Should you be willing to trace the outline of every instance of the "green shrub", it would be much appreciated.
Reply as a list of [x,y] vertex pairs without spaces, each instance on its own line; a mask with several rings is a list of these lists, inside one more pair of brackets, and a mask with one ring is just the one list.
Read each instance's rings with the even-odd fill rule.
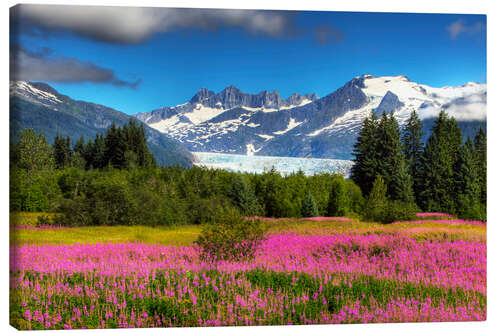
[[363,217],[366,220],[384,223],[390,223],[396,221],[404,221],[413,219],[418,209],[418,207],[413,203],[398,201],[389,201],[386,195],[387,188],[381,176],[377,175],[365,206]]
[[47,215],[39,215],[41,216],[37,216],[37,221],[35,225],[39,227],[40,226],[47,225],[51,225],[52,223],[52,219]]
[[264,238],[264,229],[261,220],[251,220],[241,217],[236,209],[226,208],[218,211],[213,222],[204,225],[201,233],[196,242],[201,260],[211,262],[222,260],[231,261],[239,261],[248,260],[254,257],[258,246]]
[[78,197],[74,199],[62,199],[60,202],[58,212],[61,212],[54,219],[54,223],[59,225],[68,226],[82,226],[95,225],[92,212],[98,214],[97,210],[101,207],[92,207],[86,198]]
[[418,207],[413,203],[404,202],[400,201],[387,201],[385,209],[385,213],[381,220],[377,222],[390,223],[396,221],[407,221],[411,220],[415,217],[415,213],[418,211]]

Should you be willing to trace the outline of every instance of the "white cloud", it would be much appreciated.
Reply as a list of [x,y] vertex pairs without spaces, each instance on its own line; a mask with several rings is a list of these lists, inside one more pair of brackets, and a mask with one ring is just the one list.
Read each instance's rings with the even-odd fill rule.
[[[481,95],[475,94],[462,99],[457,100],[451,103],[444,109],[449,116],[453,117],[457,120],[461,121],[486,120],[487,114],[486,94]],[[438,116],[441,109],[431,105],[418,109],[418,114],[420,119],[433,118]]]
[[294,35],[297,31],[291,14],[281,11],[236,10],[230,9],[203,9],[169,8],[116,7],[96,6],[77,6],[24,4],[11,8],[11,21],[14,29],[27,33],[42,35],[49,33],[58,33],[70,32],[94,40],[111,43],[132,44],[143,42],[156,33],[167,33],[178,29],[189,28],[212,30],[222,27],[236,27],[241,28],[248,33],[265,35],[271,37],[283,37]]
[[464,21],[465,20],[459,19],[446,27],[451,39],[455,39],[460,35],[465,33],[471,35],[481,31],[485,29],[485,25],[481,22],[476,22],[475,24],[471,25],[466,25]]

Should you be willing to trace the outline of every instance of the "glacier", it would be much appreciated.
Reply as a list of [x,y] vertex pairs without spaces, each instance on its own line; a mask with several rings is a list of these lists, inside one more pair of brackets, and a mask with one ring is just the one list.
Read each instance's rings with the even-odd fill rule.
[[309,176],[325,172],[330,173],[340,173],[347,179],[350,175],[350,171],[354,162],[350,160],[309,158],[298,157],[265,156],[245,155],[207,152],[191,152],[196,156],[198,160],[195,165],[209,168],[222,169],[235,172],[262,173],[270,170],[274,167],[276,171],[285,176],[294,172],[303,171],[305,175]]

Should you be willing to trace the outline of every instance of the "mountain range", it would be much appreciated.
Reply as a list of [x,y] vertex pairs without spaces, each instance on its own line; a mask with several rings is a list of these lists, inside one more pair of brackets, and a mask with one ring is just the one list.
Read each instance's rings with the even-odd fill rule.
[[413,82],[403,75],[379,77],[366,74],[354,78],[332,93],[320,98],[315,93],[302,95],[296,93],[285,99],[277,92],[264,91],[257,94],[248,94],[231,85],[218,93],[203,88],[186,103],[171,107],[166,107],[130,116],[108,107],[90,102],[74,100],[60,93],[46,83],[19,81],[10,81],[10,126],[11,140],[15,142],[23,128],[31,128],[44,133],[51,144],[56,135],[70,136],[74,143],[82,136],[86,139],[92,138],[98,133],[104,133],[111,124],[123,125],[131,119],[137,119],[145,124],[148,146],[160,164],[190,167],[198,160],[192,152],[202,152],[270,156],[305,157],[352,160],[352,148],[363,121],[373,109],[378,117],[384,112],[393,113],[401,126],[415,109],[422,120],[425,138],[429,135],[435,118],[441,108],[456,118],[465,138],[474,135],[480,125],[486,129],[486,107],[487,93],[486,84],[470,82],[461,86],[436,88]]
[[[10,81],[10,129],[11,141],[15,142],[24,128],[32,128],[37,132],[43,132],[49,143],[53,143],[55,135],[69,136],[74,144],[82,135],[86,140],[94,138],[97,133],[105,133],[106,129],[114,123],[119,126],[126,123],[133,118],[128,115],[108,107],[88,102],[74,100],[67,96],[61,94],[47,84],[38,82]],[[148,147],[154,155],[158,163],[162,165],[180,165],[186,167],[192,166],[196,159],[182,144],[162,133],[148,126],[145,126],[146,139]]]
[[218,93],[203,88],[184,104],[159,109],[133,115],[138,119],[155,129],[184,144],[192,152],[214,152],[252,155],[352,159],[352,147],[363,121],[373,109],[378,117],[384,112],[389,113],[393,112],[401,126],[408,117],[412,110],[416,110],[423,123],[425,138],[429,135],[433,122],[439,111],[443,109],[456,118],[463,131],[464,137],[474,134],[478,127],[486,125],[486,85],[472,82],[460,86],[436,88],[413,82],[403,75],[379,77],[366,74],[354,78],[332,93],[318,99],[315,93],[306,95],[294,94],[283,100],[277,91],[272,92],[266,91],[256,94],[248,94],[231,85]]

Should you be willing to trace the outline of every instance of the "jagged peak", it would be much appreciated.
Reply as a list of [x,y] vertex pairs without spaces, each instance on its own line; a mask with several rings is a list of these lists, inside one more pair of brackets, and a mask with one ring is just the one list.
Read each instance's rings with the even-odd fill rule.
[[222,92],[231,91],[236,91],[240,92],[241,90],[234,86],[235,85],[230,84],[230,85],[223,89]]
[[214,95],[214,92],[209,90],[206,88],[202,88],[191,98],[190,102],[193,103],[197,103],[202,101]]

